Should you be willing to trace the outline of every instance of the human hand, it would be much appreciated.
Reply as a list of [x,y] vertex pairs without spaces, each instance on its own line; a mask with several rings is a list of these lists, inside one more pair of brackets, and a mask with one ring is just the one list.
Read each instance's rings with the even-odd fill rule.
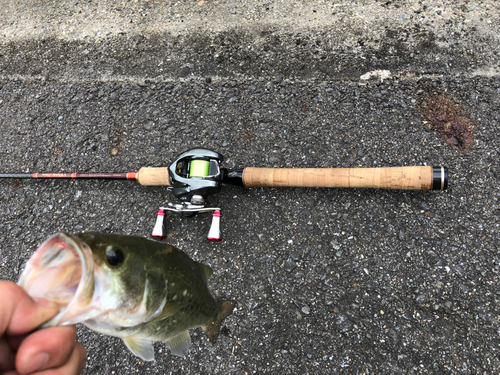
[[5,375],[24,374],[62,375],[81,374],[85,366],[86,352],[82,345],[76,341],[76,331],[75,326],[50,327],[33,332],[34,329],[58,314],[58,308],[56,304],[43,298],[32,298],[19,286],[9,281],[0,281],[0,373]]

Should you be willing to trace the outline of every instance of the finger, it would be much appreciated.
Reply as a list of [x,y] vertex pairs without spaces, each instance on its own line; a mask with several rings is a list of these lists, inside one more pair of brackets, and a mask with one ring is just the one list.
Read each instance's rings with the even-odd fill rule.
[[27,334],[23,335],[13,336],[5,336],[5,338],[8,344],[13,351],[16,352],[24,339],[29,335]]
[[[65,365],[58,369],[54,374],[49,374],[52,375],[81,374],[85,368],[86,360],[86,352],[85,348],[81,344],[77,342],[74,350],[69,360]],[[44,375],[50,375],[48,374],[41,374]]]
[[57,314],[59,309],[57,304],[41,298],[37,299],[38,303],[28,295],[24,289],[14,283],[6,281],[0,281],[0,299],[2,302],[2,307],[0,310],[0,337],[5,333],[11,335],[19,335],[27,333],[31,331]]
[[14,369],[15,359],[15,355],[9,344],[5,338],[1,337],[0,338],[0,373],[3,374],[7,371],[10,370]]
[[[85,368],[87,352],[83,345],[77,342],[75,348],[71,357],[67,364],[61,370],[61,375],[66,374],[81,374]],[[67,372],[63,371],[67,369]]]
[[82,373],[85,367],[86,359],[86,351],[80,343],[76,343],[73,351],[68,361],[60,367],[34,373],[29,375],[78,375]]
[[29,373],[42,370],[61,367],[68,361],[76,345],[76,331],[75,326],[63,326],[59,327],[51,327],[37,331],[26,337],[22,342],[18,349],[16,357],[16,368],[21,373]]

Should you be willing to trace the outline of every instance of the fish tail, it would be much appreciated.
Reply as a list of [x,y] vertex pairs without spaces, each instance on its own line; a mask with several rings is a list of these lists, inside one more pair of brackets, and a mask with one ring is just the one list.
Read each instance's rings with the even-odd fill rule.
[[219,308],[217,316],[203,329],[206,334],[212,343],[216,342],[218,337],[222,321],[228,316],[230,315],[236,306],[236,302],[231,300],[218,300]]

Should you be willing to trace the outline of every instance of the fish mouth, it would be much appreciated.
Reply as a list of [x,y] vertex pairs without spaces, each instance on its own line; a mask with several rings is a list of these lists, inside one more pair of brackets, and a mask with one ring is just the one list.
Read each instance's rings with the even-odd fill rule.
[[60,308],[59,313],[45,324],[41,327],[74,324],[81,320],[82,309],[90,304],[94,290],[94,263],[91,249],[79,239],[63,233],[57,233],[42,244],[27,263],[18,283],[22,287],[33,297],[43,297],[58,304]]

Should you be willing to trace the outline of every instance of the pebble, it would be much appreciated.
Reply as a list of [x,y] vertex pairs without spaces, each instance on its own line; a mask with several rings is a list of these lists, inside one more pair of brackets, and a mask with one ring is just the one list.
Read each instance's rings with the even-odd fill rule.
[[295,250],[291,250],[293,251],[290,251],[290,255],[291,259],[293,259],[295,261],[299,261],[301,258],[301,254]]
[[296,263],[290,258],[288,258],[285,262],[284,267],[287,272],[291,272],[292,270],[296,268]]

